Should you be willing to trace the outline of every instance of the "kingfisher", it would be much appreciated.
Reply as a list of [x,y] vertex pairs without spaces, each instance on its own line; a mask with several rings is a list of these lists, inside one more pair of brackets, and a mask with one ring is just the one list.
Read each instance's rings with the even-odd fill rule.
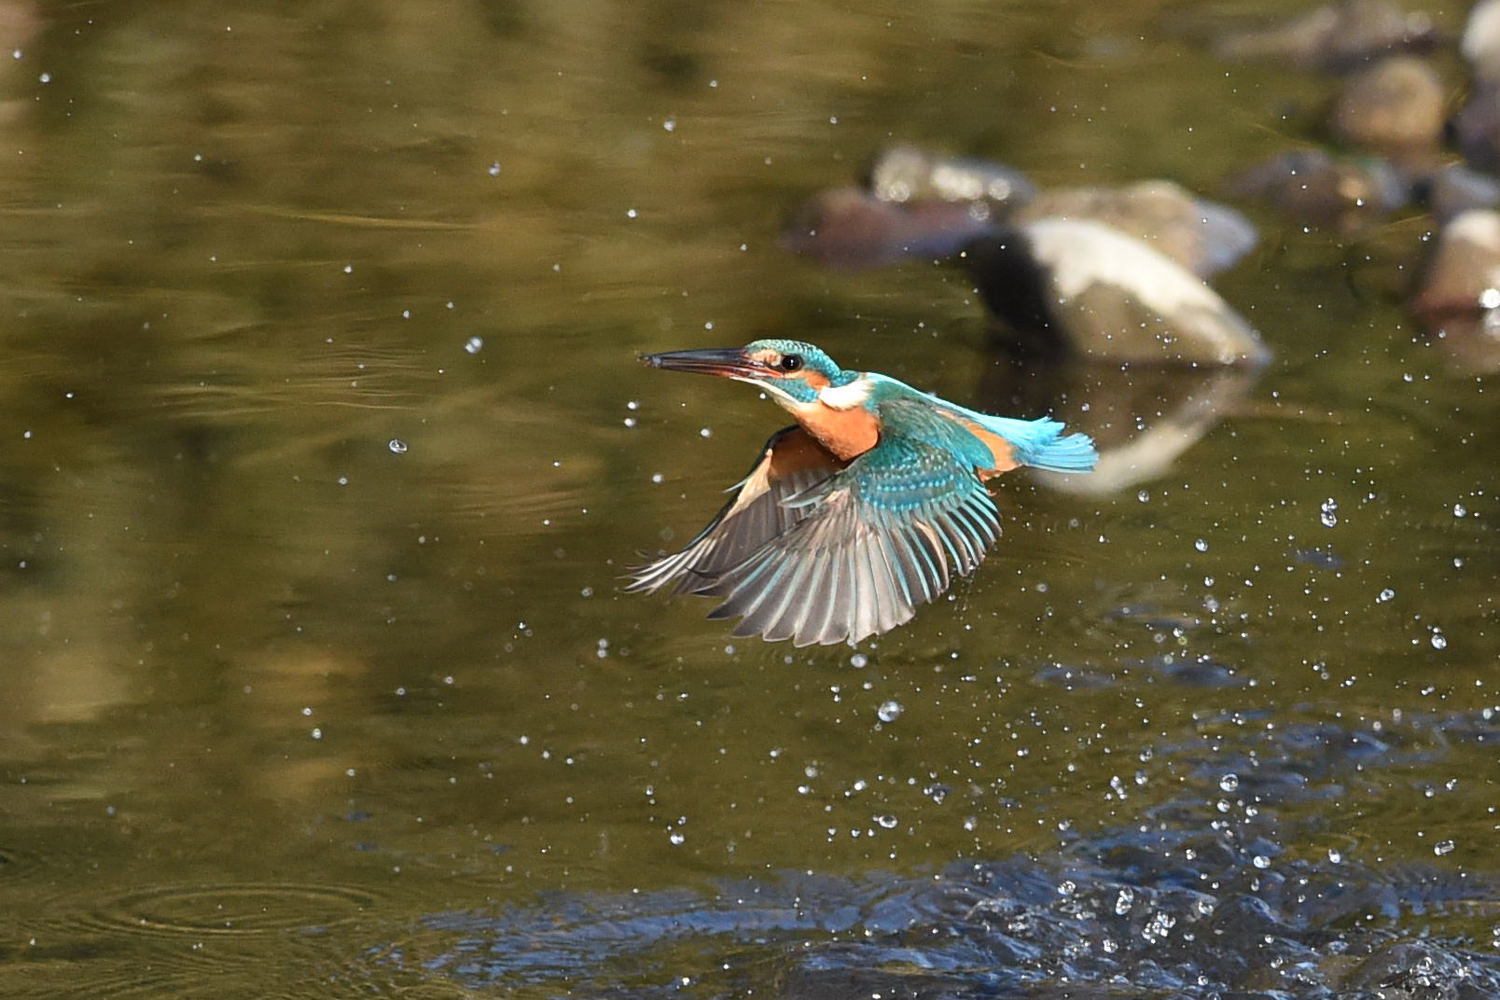
[[675,584],[674,591],[720,599],[709,619],[741,618],[733,634],[791,641],[796,645],[854,643],[909,622],[918,607],[944,593],[955,578],[971,574],[1000,535],[999,513],[985,482],[1021,465],[1071,474],[1091,471],[1098,458],[1092,439],[1050,418],[1027,420],[988,415],[957,405],[880,373],[844,370],[815,345],[790,339],[760,339],[740,348],[689,350],[643,355],[641,361],[650,367],[726,377],[755,386],[794,416],[796,423],[772,434],[747,476],[732,487],[730,500],[686,547],[633,570],[624,589],[648,593]]

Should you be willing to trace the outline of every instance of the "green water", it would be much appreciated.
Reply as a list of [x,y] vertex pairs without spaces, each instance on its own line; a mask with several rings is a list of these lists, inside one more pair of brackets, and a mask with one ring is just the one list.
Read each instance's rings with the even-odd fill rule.
[[[745,387],[643,369],[635,353],[793,335],[816,341],[847,366],[877,369],[975,406],[993,375],[983,318],[961,274],[920,263],[862,275],[828,273],[776,249],[780,223],[811,190],[849,181],[870,152],[899,139],[1008,161],[1046,185],[1167,177],[1209,194],[1241,163],[1309,139],[1330,83],[1277,66],[1218,63],[1181,23],[1215,13],[1145,4],[530,3],[0,4],[19,56],[0,68],[0,310],[0,993],[9,996],[468,996],[462,977],[390,958],[415,938],[434,954],[430,916],[546,906],[560,894],[686,891],[782,872],[919,875],[957,860],[1052,854],[1068,838],[1140,823],[1186,779],[1163,749],[1192,742],[1239,769],[1258,735],[1303,723],[1392,728],[1496,706],[1496,389],[1416,331],[1395,293],[1419,261],[1430,222],[1412,209],[1372,235],[1340,241],[1261,214],[1262,247],[1217,285],[1263,333],[1278,359],[1169,470],[1112,495],[1064,494],[1016,474],[998,485],[1006,537],[975,577],[903,629],[854,651],[734,641],[701,602],[619,594],[623,568],[700,528],[784,416]],[[1281,846],[1289,857],[1430,865],[1462,877],[1500,872],[1500,771],[1492,742],[1433,741],[1318,803],[1319,832]],[[1480,906],[1461,926],[1483,948],[1495,913]],[[1062,410],[1089,402],[1088,380],[1059,387]],[[564,995],[567,962],[534,995]]]

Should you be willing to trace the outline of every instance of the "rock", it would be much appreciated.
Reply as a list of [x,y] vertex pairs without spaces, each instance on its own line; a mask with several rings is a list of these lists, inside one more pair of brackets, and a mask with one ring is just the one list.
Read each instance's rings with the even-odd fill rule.
[[1486,83],[1500,82],[1500,0],[1480,0],[1471,10],[1460,44],[1460,50],[1476,80]]
[[1426,267],[1421,287],[1415,302],[1416,311],[1423,314],[1466,312],[1500,308],[1500,212],[1487,209],[1474,209],[1458,214],[1440,230],[1436,248]]
[[838,269],[857,270],[890,265],[907,258],[941,259],[954,256],[973,239],[996,228],[986,204],[926,200],[902,205],[880,200],[860,188],[840,188],[821,192],[801,207],[779,239],[782,247]]
[[1009,327],[1019,345],[1045,351],[1062,349],[1097,361],[1199,366],[1264,364],[1271,354],[1252,327],[1202,280],[1140,240],[1093,220],[1041,219],[1012,230],[978,238],[966,250],[966,262],[987,307]]
[[1445,87],[1427,60],[1407,55],[1388,56],[1356,73],[1347,80],[1334,106],[1332,118],[1333,131],[1341,141],[1357,147],[1395,157],[1406,158],[1436,150],[1441,142],[1445,125]]
[[1481,170],[1492,172],[1500,171],[1500,82],[1479,82],[1472,90],[1463,108],[1454,120],[1453,127],[1455,143],[1471,165]]
[[1227,186],[1232,196],[1264,200],[1292,220],[1303,225],[1353,230],[1402,206],[1407,201],[1407,187],[1391,164],[1378,159],[1337,159],[1320,150],[1300,150],[1279,154],[1232,177]]
[[1388,0],[1345,0],[1316,8],[1277,25],[1232,34],[1222,38],[1217,46],[1218,55],[1228,58],[1281,58],[1307,69],[1335,72],[1346,72],[1388,52],[1428,49],[1441,39],[1425,13],[1407,13]]
[[1147,180],[1119,187],[1089,187],[1049,190],[1039,194],[1029,203],[1011,216],[1018,225],[1044,218],[1084,219],[1102,222],[1142,241],[1205,279],[1232,266],[1255,246],[1259,235],[1252,224],[1232,208],[1198,197],[1178,184],[1164,180]]
[[1442,228],[1434,253],[1426,266],[1421,287],[1413,302],[1413,311],[1451,366],[1461,371],[1479,374],[1500,373],[1500,212],[1489,209],[1472,209],[1456,216]]
[[986,202],[1001,210],[1029,201],[1035,195],[1035,187],[1020,170],[980,159],[943,157],[912,146],[898,145],[882,151],[873,161],[865,178],[866,188],[879,200],[895,203],[917,202],[930,200],[956,202]]
[[1423,204],[1439,223],[1446,223],[1463,212],[1477,208],[1493,208],[1500,205],[1500,180],[1460,164],[1451,164],[1431,171],[1417,178],[1413,185],[1414,197]]

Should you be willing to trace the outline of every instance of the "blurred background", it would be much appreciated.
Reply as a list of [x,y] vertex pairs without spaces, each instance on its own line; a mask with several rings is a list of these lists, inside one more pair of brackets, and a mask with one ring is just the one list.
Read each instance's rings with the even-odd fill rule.
[[[853,182],[874,152],[896,142],[1010,163],[1044,187],[1166,178],[1219,199],[1230,175],[1274,153],[1330,144],[1324,116],[1337,79],[1280,59],[1227,59],[1215,38],[1304,10],[1298,3],[799,3],[470,0],[189,4],[5,2],[0,18],[0,686],[0,992],[8,996],[976,995],[1110,980],[1167,997],[1244,987],[1274,936],[1298,946],[1306,992],[1340,989],[1370,956],[1426,939],[1478,990],[1500,947],[1496,654],[1495,432],[1500,416],[1493,377],[1414,323],[1405,306],[1438,224],[1414,205],[1354,228],[1315,225],[1245,202],[1261,242],[1215,286],[1262,334],[1276,360],[1159,473],[1111,493],[1065,493],[1018,472],[995,484],[1006,535],[979,572],[904,628],[852,650],[734,640],[700,600],[619,594],[625,568],[696,533],[784,416],[745,387],[643,369],[635,354],[792,335],[965,404],[1039,417],[1053,406],[985,397],[997,366],[989,323],[965,273],[919,260],[868,273],[830,271],[777,247],[784,223],[813,190]],[[1200,948],[1163,956],[1190,924],[1296,873],[1338,880],[1355,901],[1332,916],[1227,921],[1220,967]],[[962,904],[923,896],[954,867],[1023,872],[1036,897],[975,875]],[[1174,910],[1160,872],[1187,865],[1201,899]],[[1455,107],[1466,80],[1452,43],[1432,56]],[[1015,902],[1003,958],[983,907]],[[1467,11],[1430,12],[1452,41]],[[1191,867],[1217,844],[1222,879]],[[1071,392],[1058,412],[1088,413],[1088,393]],[[1305,988],[1262,971],[1264,990]],[[1092,888],[1098,906],[1058,910]]]

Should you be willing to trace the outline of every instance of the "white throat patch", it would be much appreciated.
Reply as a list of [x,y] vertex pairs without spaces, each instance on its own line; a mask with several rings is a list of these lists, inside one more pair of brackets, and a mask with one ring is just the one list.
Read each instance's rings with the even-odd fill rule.
[[831,386],[823,388],[818,395],[819,401],[830,408],[837,410],[848,410],[863,405],[871,395],[873,385],[867,377],[861,376],[847,384],[840,386]]

